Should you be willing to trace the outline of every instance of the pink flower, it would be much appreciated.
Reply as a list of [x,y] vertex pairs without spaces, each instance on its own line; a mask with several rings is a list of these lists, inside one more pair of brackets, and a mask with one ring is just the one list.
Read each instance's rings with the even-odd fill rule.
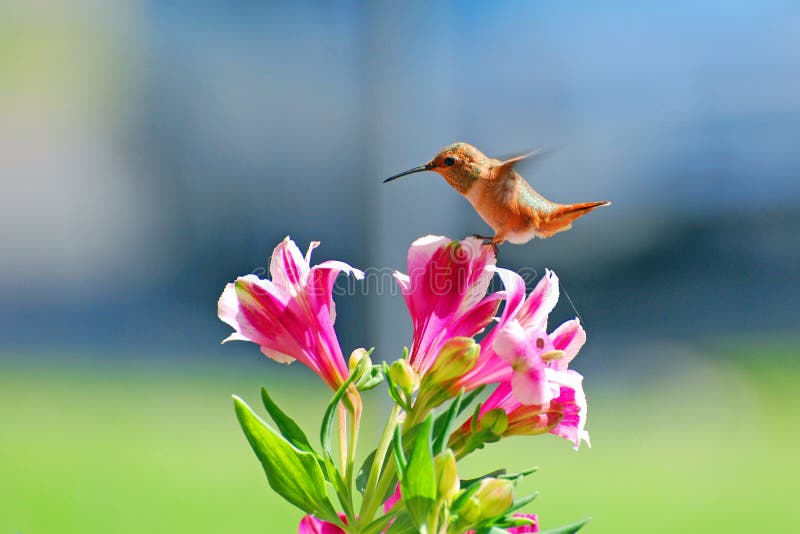
[[[298,534],[345,534],[345,531],[337,525],[319,519],[312,515],[306,515],[300,522],[298,528]],[[344,523],[347,524],[347,520],[345,514],[340,513],[339,516]]]
[[529,525],[508,528],[507,532],[514,534],[534,533],[539,532],[538,523],[538,518],[536,514],[514,514],[514,517],[518,517],[528,519],[534,522]]
[[398,483],[395,488],[394,493],[384,502],[383,507],[385,513],[388,513],[394,506],[398,501],[400,501],[402,497],[400,483]]
[[[536,514],[525,514],[520,513],[516,514],[513,514],[514,517],[525,518],[533,521],[533,524],[509,528],[505,531],[512,534],[534,533],[539,532],[538,525],[538,518]],[[466,534],[473,534],[477,531],[472,530],[468,530]]]
[[445,342],[452,337],[472,337],[480,332],[493,320],[502,297],[501,293],[486,294],[493,273],[492,268],[496,261],[492,247],[483,246],[481,239],[469,238],[459,242],[440,236],[427,236],[414,241],[408,252],[408,275],[396,271],[395,275],[412,318],[414,333],[409,363],[422,375],[429,369]]
[[[587,404],[582,385],[582,376],[574,371],[559,371],[547,369],[548,381],[557,391],[549,402],[538,405],[527,405],[520,402],[512,390],[511,383],[501,383],[481,406],[478,417],[478,421],[489,411],[498,408],[502,409],[508,416],[508,426],[502,434],[505,438],[514,435],[536,435],[548,432],[571,441],[576,451],[584,440],[590,446],[589,434],[585,429],[587,410]],[[472,417],[454,433],[464,436],[471,432]]]
[[334,390],[340,386],[349,374],[333,325],[335,317],[332,291],[336,276],[342,271],[361,279],[364,273],[342,262],[328,261],[310,268],[310,253],[320,243],[312,241],[304,258],[291,238],[287,237],[274,250],[270,264],[271,280],[263,280],[254,275],[238,277],[235,282],[227,284],[218,302],[218,314],[220,319],[234,328],[235,332],[223,341],[244,340],[257,343],[265,355],[281,363],[290,363],[296,359],[312,369]]
[[504,286],[504,290],[501,294],[505,300],[505,305],[499,321],[480,342],[481,348],[477,363],[472,370],[461,377],[451,388],[454,393],[462,388],[470,390],[482,385],[507,381],[511,379],[513,372],[512,368],[501,358],[497,354],[494,349],[494,341],[497,335],[517,312],[525,298],[525,284],[523,279],[513,271],[493,266],[489,268],[497,273]]
[[[484,383],[510,381],[515,395],[524,404],[543,405],[559,394],[557,375],[548,371],[564,372],[586,340],[586,334],[577,319],[565,322],[549,335],[547,331],[547,320],[558,299],[558,279],[552,271],[546,270],[545,275],[526,299],[524,282],[520,276],[508,270],[497,268],[498,272],[506,288],[506,304],[498,324],[481,342],[481,357],[474,371],[462,378],[462,382],[477,381]],[[474,376],[479,369],[482,376]],[[498,357],[505,365],[498,361]]]

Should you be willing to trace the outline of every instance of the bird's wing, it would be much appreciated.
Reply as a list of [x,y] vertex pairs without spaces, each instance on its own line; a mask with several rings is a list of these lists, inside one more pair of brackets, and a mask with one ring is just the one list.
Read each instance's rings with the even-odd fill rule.
[[528,159],[535,160],[552,153],[553,149],[536,149],[523,154],[505,158],[499,158],[502,162],[500,168],[501,173],[506,174],[508,170],[512,169],[518,162]]

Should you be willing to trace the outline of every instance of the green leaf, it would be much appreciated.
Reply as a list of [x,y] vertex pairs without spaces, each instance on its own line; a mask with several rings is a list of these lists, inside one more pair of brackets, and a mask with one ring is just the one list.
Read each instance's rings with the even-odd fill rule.
[[447,410],[442,416],[438,417],[434,426],[434,432],[435,438],[433,446],[433,454],[437,455],[445,449],[447,444],[452,424],[459,411],[464,392],[463,388],[452,402]]
[[525,470],[519,473],[510,473],[506,474],[506,473],[501,474],[496,477],[502,479],[511,480],[517,482],[523,478],[532,474],[538,471],[540,467],[536,467]]
[[496,478],[503,478],[506,474],[507,470],[502,468],[490,472],[478,477],[470,479],[461,479],[461,488],[465,489],[482,480],[489,477]]
[[[377,452],[374,449],[367,457],[363,463],[356,478],[356,487],[360,493],[364,494],[366,490],[366,486],[368,482],[369,474]],[[382,471],[394,455],[388,453],[384,459],[384,464],[381,469]],[[391,495],[394,491],[396,485],[392,484],[388,489],[388,495]],[[402,472],[399,466],[397,472]],[[403,463],[403,469],[405,464]]]
[[482,385],[469,393],[463,399],[460,407],[456,415],[460,415],[480,394],[484,390],[486,386]]
[[417,534],[420,532],[409,513],[405,512],[399,515],[389,528],[387,532],[390,534]]
[[531,494],[521,498],[514,500],[512,504],[509,508],[505,513],[508,514],[520,509],[535,499],[539,494],[539,492],[535,492]]
[[542,534],[573,534],[579,530],[587,523],[591,520],[591,517],[588,517],[582,520],[571,524],[542,531],[539,532]]
[[312,514],[326,521],[341,524],[337,514],[327,496],[323,474],[318,462],[319,458],[317,454],[298,449],[255,414],[247,404],[238,397],[234,396],[235,411],[240,424],[250,444],[264,469],[271,487],[288,501],[307,513]]
[[274,421],[282,435],[294,446],[299,449],[310,452],[314,451],[302,429],[296,424],[294,420],[281,410],[271,398],[263,386],[261,392],[262,401],[266,409]]
[[385,515],[379,517],[370,523],[363,529],[362,534],[378,534],[384,531],[391,520],[396,517],[397,513],[390,512]]
[[461,508],[470,497],[476,493],[480,487],[480,484],[473,483],[482,479],[474,479],[468,486],[462,488],[461,492],[458,494],[451,505],[451,510],[457,510]]
[[396,472],[401,479],[402,475],[405,471],[407,466],[407,462],[403,446],[402,432],[399,424],[395,429],[393,441],[393,454],[396,464]]
[[508,534],[508,531],[502,528],[496,526],[492,526],[477,530],[475,534]]
[[478,430],[478,427],[480,411],[483,403],[480,403],[475,406],[471,420],[470,427],[471,433],[475,434]]
[[373,450],[365,459],[360,468],[355,480],[357,490],[362,494],[366,491],[366,487],[373,462],[374,462],[377,451]]
[[404,502],[409,513],[417,526],[421,527],[426,524],[428,515],[432,509],[436,498],[437,491],[431,443],[432,437],[433,416],[429,415],[423,424],[417,437],[401,481],[401,489]]

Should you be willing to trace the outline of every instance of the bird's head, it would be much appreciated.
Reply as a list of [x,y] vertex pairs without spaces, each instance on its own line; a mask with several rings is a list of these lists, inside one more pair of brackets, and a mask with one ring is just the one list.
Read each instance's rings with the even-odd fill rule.
[[446,146],[427,163],[413,168],[385,179],[385,183],[409,174],[425,171],[433,171],[441,175],[452,186],[464,194],[472,183],[481,176],[481,169],[490,163],[488,158],[474,146],[463,142],[458,142]]

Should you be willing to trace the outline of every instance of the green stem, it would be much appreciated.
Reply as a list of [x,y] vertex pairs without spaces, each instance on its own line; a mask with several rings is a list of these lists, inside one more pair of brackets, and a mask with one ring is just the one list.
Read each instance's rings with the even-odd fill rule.
[[365,525],[371,522],[380,504],[386,489],[380,490],[380,483],[387,471],[391,470],[390,481],[394,470],[393,462],[389,462],[383,473],[381,471],[398,422],[400,407],[395,404],[387,421],[380,439],[373,462],[371,466],[363,502],[359,513],[360,521]]
[[352,421],[352,425],[350,429],[348,443],[348,447],[347,464],[345,473],[345,482],[348,488],[348,492],[352,492],[352,486],[355,458],[360,428],[361,410],[351,412]]
[[[362,516],[366,513],[368,518],[371,520],[381,503],[383,496],[387,493],[395,475],[395,462],[391,461],[386,463],[386,468],[381,472],[376,485],[371,485],[373,472],[371,469],[370,477],[367,487],[367,495],[369,495],[369,507],[362,506]],[[384,458],[398,421],[396,415],[400,407],[395,406],[392,413],[393,417],[387,422],[387,426],[384,430],[381,443],[385,440],[386,442],[383,454]],[[409,429],[414,427],[419,420],[423,419],[425,414],[421,417],[419,413],[411,412],[407,412],[403,426]],[[373,464],[372,469],[379,468],[384,461],[378,462],[376,453],[376,460]],[[370,488],[375,488],[374,492],[370,492]]]
[[343,473],[346,467],[348,451],[347,438],[347,412],[344,406],[340,405],[338,413],[339,446],[340,464]]
[[[338,423],[339,435],[340,473],[348,473],[350,468],[352,449],[353,444],[347,431],[347,415],[349,411],[353,415],[353,411],[348,409],[343,404],[339,406]],[[344,495],[338,495],[341,501],[346,515],[348,524],[352,525],[355,519],[353,511],[352,496],[352,486],[349,478],[344,478]],[[353,416],[353,428],[356,426],[356,420]]]

